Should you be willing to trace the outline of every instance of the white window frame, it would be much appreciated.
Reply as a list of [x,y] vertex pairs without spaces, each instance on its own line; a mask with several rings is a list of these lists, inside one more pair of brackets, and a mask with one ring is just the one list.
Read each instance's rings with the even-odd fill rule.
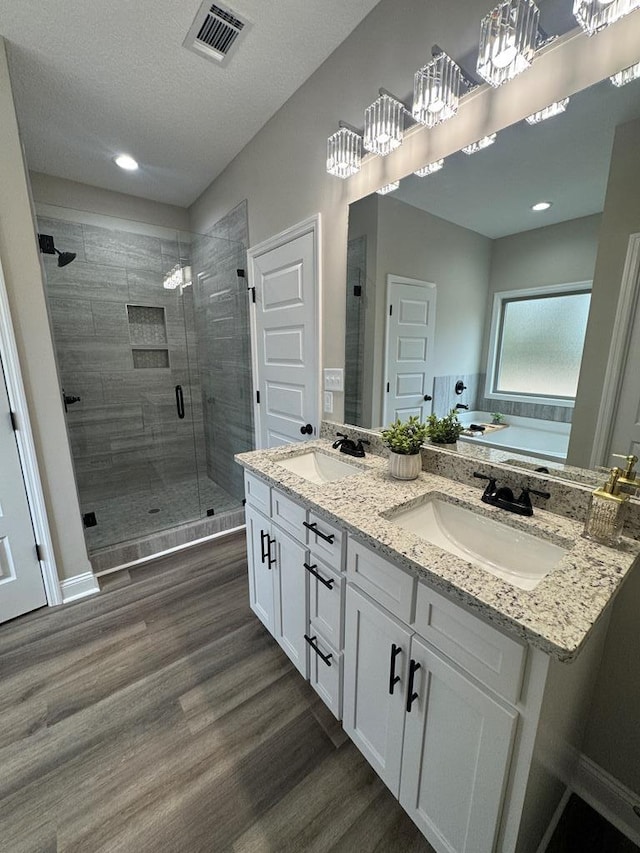
[[499,392],[493,389],[498,365],[497,363],[504,303],[517,299],[523,299],[535,297],[547,297],[555,295],[559,296],[574,293],[590,293],[592,289],[592,281],[582,281],[569,283],[506,291],[499,291],[494,294],[492,311],[485,390],[485,399],[500,400],[574,408],[576,398],[547,397],[534,394],[518,394]]

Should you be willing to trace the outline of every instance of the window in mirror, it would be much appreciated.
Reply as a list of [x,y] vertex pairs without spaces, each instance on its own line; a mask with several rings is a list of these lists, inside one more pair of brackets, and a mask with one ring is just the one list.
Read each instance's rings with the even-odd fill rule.
[[567,406],[573,406],[576,394],[590,302],[590,282],[496,293],[494,297],[486,396],[490,398]]

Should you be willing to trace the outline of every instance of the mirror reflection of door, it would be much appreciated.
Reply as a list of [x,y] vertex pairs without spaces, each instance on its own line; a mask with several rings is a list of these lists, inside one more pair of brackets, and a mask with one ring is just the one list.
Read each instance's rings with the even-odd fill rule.
[[432,393],[434,374],[433,358],[436,300],[436,284],[397,276],[389,274],[387,278],[386,342],[383,399],[383,423],[387,424],[399,419],[404,421],[414,414],[423,420],[432,412]]

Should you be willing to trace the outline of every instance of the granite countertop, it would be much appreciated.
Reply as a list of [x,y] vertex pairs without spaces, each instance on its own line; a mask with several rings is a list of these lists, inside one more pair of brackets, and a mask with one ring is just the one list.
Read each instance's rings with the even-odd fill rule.
[[[626,538],[616,549],[601,546],[582,538],[582,523],[536,508],[533,517],[523,517],[480,503],[481,490],[424,471],[414,481],[399,481],[389,477],[387,458],[369,454],[363,459],[355,459],[333,450],[329,441],[317,440],[303,444],[240,454],[235,458],[245,469],[258,475],[308,508],[321,513],[363,543],[413,574],[478,616],[566,663],[576,656],[596,622],[618,591],[640,551],[640,542]],[[550,573],[531,591],[525,591],[427,542],[393,523],[388,516],[400,507],[409,507],[435,494],[515,528],[535,535],[568,549],[567,553]],[[360,469],[360,473],[317,486],[282,467],[278,462],[312,449],[334,456]]]

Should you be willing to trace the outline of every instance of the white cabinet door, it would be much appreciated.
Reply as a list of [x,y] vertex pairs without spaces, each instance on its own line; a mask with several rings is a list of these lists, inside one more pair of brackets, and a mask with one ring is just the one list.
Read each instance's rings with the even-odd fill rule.
[[271,527],[271,522],[260,513],[247,505],[245,509],[250,600],[250,607],[273,636],[275,633],[274,586],[272,561],[275,557],[273,544],[269,547]]
[[411,645],[411,658],[419,667],[414,676],[413,691],[416,695],[405,723],[400,803],[439,853],[472,853],[493,851],[517,717],[517,711],[496,701],[414,635]]
[[385,611],[353,586],[348,585],[346,596],[345,629],[343,726],[345,730],[396,797],[399,791],[407,680],[411,631],[397,619]]
[[303,676],[308,678],[308,663],[307,644],[304,638],[308,619],[307,613],[306,572],[304,566],[307,548],[275,526],[272,528],[276,546],[271,548],[275,558],[274,570],[276,615],[275,622],[275,638]]

